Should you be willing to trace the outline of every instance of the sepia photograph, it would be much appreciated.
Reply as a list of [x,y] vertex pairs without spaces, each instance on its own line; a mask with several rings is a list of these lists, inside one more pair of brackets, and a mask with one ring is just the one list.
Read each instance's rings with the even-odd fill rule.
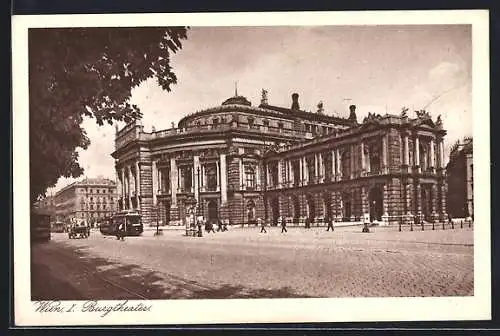
[[413,12],[371,12],[70,15],[13,17],[14,221],[15,322],[25,325],[71,325],[446,320],[491,319],[490,287],[488,11],[417,11]]

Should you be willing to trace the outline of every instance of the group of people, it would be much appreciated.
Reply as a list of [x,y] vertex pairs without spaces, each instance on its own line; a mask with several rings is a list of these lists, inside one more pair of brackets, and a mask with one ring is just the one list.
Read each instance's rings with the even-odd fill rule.
[[201,232],[202,227],[204,226],[205,231],[208,233],[223,232],[228,231],[228,225],[230,225],[230,221],[227,219],[221,220],[223,219],[218,218],[216,221],[217,229],[215,230],[213,221],[209,221],[205,220],[203,216],[199,216],[196,221],[196,224],[199,232]]
[[[277,225],[278,223],[281,227],[281,233],[285,233],[288,232],[287,229],[287,221],[285,217],[281,216],[277,219]],[[261,229],[259,233],[267,233],[266,226],[266,221],[261,218],[257,218],[257,222]],[[333,219],[326,218],[325,221],[328,225],[326,232],[331,230],[334,231],[333,223]],[[307,218],[305,224],[305,228],[310,228],[311,226],[311,219]]]

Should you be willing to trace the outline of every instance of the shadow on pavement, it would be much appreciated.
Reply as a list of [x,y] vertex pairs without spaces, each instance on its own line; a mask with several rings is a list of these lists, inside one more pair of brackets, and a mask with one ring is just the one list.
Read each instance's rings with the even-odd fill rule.
[[241,285],[233,285],[225,284],[217,285],[201,283],[183,278],[172,274],[165,274],[145,269],[138,265],[130,264],[124,264],[93,256],[88,252],[86,247],[77,247],[62,243],[51,243],[32,247],[31,284],[31,292],[32,300],[112,300],[135,299],[206,299],[263,298],[303,298],[308,297],[296,294],[289,286],[275,289],[259,289],[247,288]]

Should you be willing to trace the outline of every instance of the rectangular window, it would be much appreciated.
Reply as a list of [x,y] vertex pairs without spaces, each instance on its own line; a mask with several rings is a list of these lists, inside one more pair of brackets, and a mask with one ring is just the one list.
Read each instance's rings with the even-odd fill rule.
[[265,127],[269,127],[269,120],[265,120],[264,119],[263,124]]
[[248,120],[248,124],[249,128],[253,128],[254,126],[254,118],[249,117],[247,120]]
[[284,124],[281,122],[278,123],[278,127],[281,131],[284,127]]

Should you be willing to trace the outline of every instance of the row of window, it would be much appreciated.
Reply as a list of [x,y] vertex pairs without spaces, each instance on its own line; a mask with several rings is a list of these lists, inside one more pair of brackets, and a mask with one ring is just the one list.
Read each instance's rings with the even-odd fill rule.
[[96,194],[103,193],[101,194],[110,193],[114,193],[114,188],[80,188],[79,192],[86,193]]
[[91,203],[87,208],[85,204],[81,204],[81,210],[102,210],[100,209],[105,210],[110,209],[110,211],[113,207],[114,206],[110,205],[109,208],[107,204],[102,204],[102,206],[99,204],[98,204],[94,207],[93,203],[92,205]]

